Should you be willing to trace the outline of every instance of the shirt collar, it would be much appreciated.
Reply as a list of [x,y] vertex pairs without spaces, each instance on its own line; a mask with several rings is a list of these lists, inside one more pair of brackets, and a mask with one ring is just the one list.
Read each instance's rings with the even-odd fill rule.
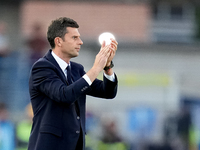
[[59,57],[52,51],[52,53],[51,53],[53,57],[54,57],[56,61],[59,65],[63,72],[65,73],[65,69],[66,69],[69,64],[70,66],[70,63],[68,64],[63,60]]

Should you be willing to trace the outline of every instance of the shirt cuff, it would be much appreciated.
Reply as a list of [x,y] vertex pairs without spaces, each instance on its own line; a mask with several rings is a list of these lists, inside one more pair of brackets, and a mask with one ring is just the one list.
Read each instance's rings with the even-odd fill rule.
[[89,85],[89,87],[92,83],[89,77],[85,74],[83,77]]
[[115,82],[115,77],[114,72],[112,75],[108,75],[104,73],[104,76],[109,80],[113,82]]

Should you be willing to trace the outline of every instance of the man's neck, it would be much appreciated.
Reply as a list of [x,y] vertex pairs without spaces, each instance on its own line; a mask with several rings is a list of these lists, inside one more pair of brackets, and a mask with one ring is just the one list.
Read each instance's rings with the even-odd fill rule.
[[57,56],[63,60],[68,64],[70,63],[70,58],[66,57],[65,58],[61,51],[54,49],[51,50],[57,55]]

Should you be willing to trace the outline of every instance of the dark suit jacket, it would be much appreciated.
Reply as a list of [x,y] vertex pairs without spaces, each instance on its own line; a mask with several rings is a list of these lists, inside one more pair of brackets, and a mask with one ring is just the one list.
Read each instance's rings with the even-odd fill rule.
[[[85,147],[85,105],[86,95],[110,99],[115,97],[117,92],[117,77],[115,76],[116,79],[114,83],[110,81],[104,77],[103,81],[96,79],[90,87],[87,82],[82,77],[85,73],[83,66],[75,62],[71,62],[71,66],[72,76],[74,82],[70,85],[67,84],[65,75],[51,54],[51,50],[50,50],[44,57],[40,59],[33,65],[30,76],[29,85],[30,96],[34,114],[32,129],[29,142],[29,146],[28,150],[75,150],[76,144],[79,137],[81,130],[83,133],[83,147]],[[75,101],[77,101],[80,113],[80,119],[75,107]]]

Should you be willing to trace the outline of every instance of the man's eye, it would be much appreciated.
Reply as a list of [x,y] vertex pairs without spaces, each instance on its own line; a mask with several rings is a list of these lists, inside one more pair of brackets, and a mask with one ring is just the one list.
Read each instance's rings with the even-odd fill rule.
[[73,39],[76,39],[78,37],[74,36]]

